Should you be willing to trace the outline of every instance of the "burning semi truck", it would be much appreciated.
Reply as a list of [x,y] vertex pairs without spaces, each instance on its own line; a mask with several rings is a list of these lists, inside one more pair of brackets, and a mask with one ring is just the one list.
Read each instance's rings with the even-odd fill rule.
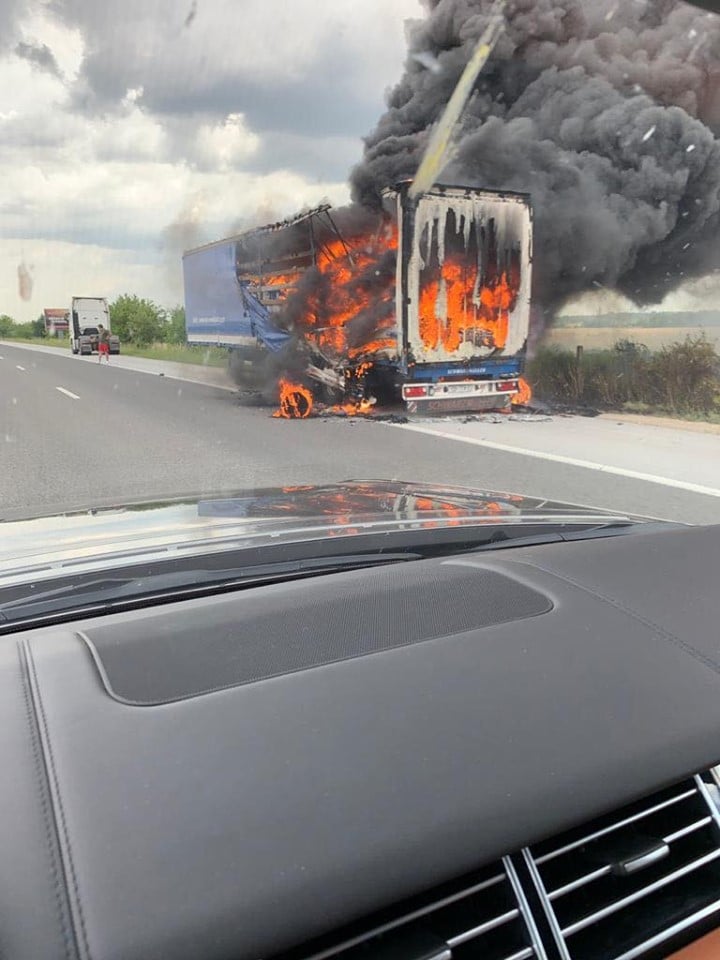
[[411,412],[471,411],[504,408],[524,390],[522,373],[529,329],[532,256],[532,211],[528,195],[440,185],[413,200],[406,182],[385,194],[383,210],[374,212],[354,207],[333,211],[327,204],[293,218],[186,252],[183,257],[187,342],[228,348],[230,369],[237,383],[279,403],[279,416],[305,417],[314,410],[358,413],[403,402]]

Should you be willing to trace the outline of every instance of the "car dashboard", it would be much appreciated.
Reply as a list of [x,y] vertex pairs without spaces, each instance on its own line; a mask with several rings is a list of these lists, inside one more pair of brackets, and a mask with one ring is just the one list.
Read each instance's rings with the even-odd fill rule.
[[71,958],[114,960],[308,960],[382,957],[417,960],[631,960],[693,949],[720,956],[720,820],[716,766],[720,759],[720,527],[649,531],[605,539],[531,546],[338,573],[11,633],[0,641],[0,850],[0,942],[4,960]]

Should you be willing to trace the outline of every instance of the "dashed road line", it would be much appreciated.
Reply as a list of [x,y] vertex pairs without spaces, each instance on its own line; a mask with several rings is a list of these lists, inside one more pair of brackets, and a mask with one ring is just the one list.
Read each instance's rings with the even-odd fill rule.
[[79,400],[81,398],[74,393],[62,387],[58,386],[57,385],[56,390],[68,397],[75,400]]

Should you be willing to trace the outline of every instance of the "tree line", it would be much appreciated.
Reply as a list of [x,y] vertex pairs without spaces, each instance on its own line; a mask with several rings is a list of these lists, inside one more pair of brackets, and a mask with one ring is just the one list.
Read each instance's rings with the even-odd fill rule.
[[[184,307],[165,308],[148,299],[124,293],[109,304],[111,330],[124,342],[144,346],[154,343],[184,344],[186,340]],[[43,314],[31,322],[19,323],[6,314],[0,314],[0,338],[17,338],[26,339],[43,338],[47,336]]]

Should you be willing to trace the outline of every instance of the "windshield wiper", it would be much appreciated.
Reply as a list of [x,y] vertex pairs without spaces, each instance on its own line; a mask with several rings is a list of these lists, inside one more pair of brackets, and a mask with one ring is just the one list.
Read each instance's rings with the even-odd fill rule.
[[55,588],[30,593],[0,604],[0,633],[27,621],[34,622],[65,618],[68,614],[74,616],[104,613],[135,605],[190,598],[275,582],[423,559],[423,553],[407,552],[343,555],[283,561],[233,568],[215,569],[191,568],[169,573],[158,573],[145,577],[104,577],[100,579],[81,580]]

